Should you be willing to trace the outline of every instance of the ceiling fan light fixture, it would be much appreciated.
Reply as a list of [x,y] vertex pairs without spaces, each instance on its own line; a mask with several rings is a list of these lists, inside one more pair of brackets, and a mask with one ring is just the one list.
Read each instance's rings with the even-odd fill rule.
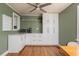
[[40,8],[37,8],[38,11]]
[[39,12],[40,11],[45,13],[48,12],[42,9],[42,8],[47,6],[50,5],[51,5],[51,3],[47,3],[40,5],[40,3],[36,3],[36,5],[30,3],[28,4],[36,8],[34,8],[34,9],[29,12],[33,12],[35,10]]

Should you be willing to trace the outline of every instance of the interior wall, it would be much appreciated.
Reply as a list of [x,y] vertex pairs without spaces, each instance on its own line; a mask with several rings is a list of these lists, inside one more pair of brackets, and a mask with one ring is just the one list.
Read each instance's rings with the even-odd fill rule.
[[5,4],[1,3],[0,4],[0,54],[1,54],[8,50],[8,35],[11,34],[17,33],[19,32],[9,31],[2,31],[2,15],[5,14],[12,17],[12,13],[15,12]]
[[64,45],[71,41],[76,41],[77,31],[77,5],[79,5],[78,3],[74,3],[72,4],[67,8],[59,14],[59,37],[60,41],[59,39],[60,44],[64,44]]
[[41,17],[37,16],[22,16],[21,19],[21,29],[25,29],[32,28],[32,33],[42,33],[42,21]]

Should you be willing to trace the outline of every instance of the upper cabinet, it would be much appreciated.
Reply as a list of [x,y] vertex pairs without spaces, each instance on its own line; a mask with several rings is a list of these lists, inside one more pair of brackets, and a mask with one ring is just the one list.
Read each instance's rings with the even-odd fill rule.
[[44,13],[43,16],[43,33],[48,34],[58,34],[58,13]]
[[[58,22],[58,13],[45,13],[43,14],[43,34],[45,34],[46,37],[48,37],[48,39],[50,42],[54,44],[58,44],[59,43],[59,22]],[[46,35],[46,34],[48,34]],[[48,35],[50,35],[48,36]],[[50,36],[50,37],[49,37]],[[51,39],[50,39],[51,38]],[[49,39],[50,39],[50,40]],[[48,41],[47,42],[48,42]]]
[[20,16],[17,14],[13,12],[13,17],[11,17],[5,14],[2,15],[2,30],[5,31],[16,31],[20,29]]
[[5,31],[11,31],[12,29],[12,18],[11,17],[4,14],[2,16],[2,28],[3,26],[2,30]]
[[13,12],[13,30],[16,31],[20,29],[20,16],[17,14]]

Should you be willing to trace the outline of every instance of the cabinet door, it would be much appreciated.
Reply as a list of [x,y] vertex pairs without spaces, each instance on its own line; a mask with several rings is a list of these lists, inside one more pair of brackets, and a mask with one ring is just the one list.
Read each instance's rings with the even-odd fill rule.
[[26,39],[25,41],[27,42],[24,44],[29,45],[30,45],[31,41],[31,34],[27,34],[25,35]]
[[43,33],[48,34],[49,32],[49,19],[47,15],[48,14],[43,14]]
[[20,29],[20,16],[13,12],[13,30],[16,31]]
[[58,14],[49,14],[45,13],[44,15],[43,13],[43,33],[48,34],[53,34],[58,32]]
[[20,37],[21,37],[22,47],[24,47],[26,43],[26,35],[25,34],[21,34]]
[[11,17],[6,15],[2,15],[2,26],[3,26],[2,30],[5,31],[11,31],[12,29],[12,18]]
[[9,35],[8,38],[8,48],[9,52],[19,52],[22,48],[22,40],[20,36],[21,35]]
[[[47,35],[48,36],[48,39],[47,40],[48,40],[49,38],[53,38],[49,40],[48,42],[51,42],[52,44],[55,44],[56,43],[57,44],[59,40],[58,39],[60,38],[58,37],[59,35],[58,34],[60,33],[58,31],[59,29],[58,28],[60,28],[58,27],[58,14],[57,13],[54,13],[54,14],[52,13],[51,15],[50,13],[45,13],[43,14],[43,34],[45,34],[46,35],[46,34],[49,34]],[[48,36],[48,35],[51,35],[52,37]],[[45,41],[47,42],[46,40]],[[55,40],[54,39],[55,39]],[[51,41],[52,40],[52,41]]]
[[32,42],[31,40],[32,45],[38,45],[40,43],[39,40],[40,39],[38,34],[32,34],[32,40],[31,38]]

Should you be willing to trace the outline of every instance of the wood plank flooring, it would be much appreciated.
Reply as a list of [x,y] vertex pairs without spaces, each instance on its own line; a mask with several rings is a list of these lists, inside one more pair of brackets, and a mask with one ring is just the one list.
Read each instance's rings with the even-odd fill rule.
[[8,53],[7,56],[61,56],[61,53],[60,55],[58,47],[54,46],[27,46],[19,53],[14,54],[16,53]]

